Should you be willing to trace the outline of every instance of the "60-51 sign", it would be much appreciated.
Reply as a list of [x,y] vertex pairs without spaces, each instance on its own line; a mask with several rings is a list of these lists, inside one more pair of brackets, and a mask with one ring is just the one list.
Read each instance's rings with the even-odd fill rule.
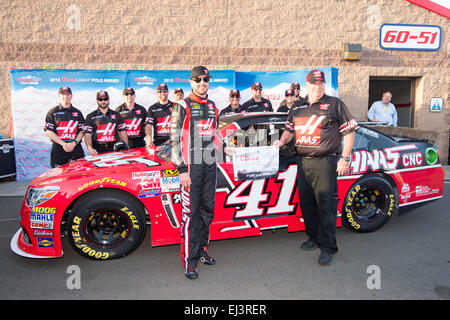
[[441,43],[441,27],[434,25],[421,25],[399,24],[383,24],[380,29],[380,47],[386,50],[415,50],[436,51],[440,49]]

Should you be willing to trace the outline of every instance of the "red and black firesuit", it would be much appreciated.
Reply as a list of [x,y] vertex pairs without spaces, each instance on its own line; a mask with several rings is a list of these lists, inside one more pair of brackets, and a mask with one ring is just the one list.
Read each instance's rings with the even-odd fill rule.
[[153,128],[153,143],[158,146],[170,140],[170,120],[171,114],[173,107],[173,102],[170,101],[166,104],[161,104],[159,101],[148,108],[146,123],[151,125]]
[[120,114],[110,109],[104,114],[97,108],[96,110],[87,115],[84,129],[87,134],[92,134],[92,147],[99,153],[109,152],[113,151],[115,142],[120,141],[118,132],[126,130],[126,125]]
[[126,129],[128,138],[128,143],[130,148],[145,147],[146,145],[144,138],[145,138],[145,125],[147,117],[147,113],[144,107],[140,105],[135,103],[133,109],[130,111],[127,107],[126,103],[124,103],[117,107],[115,111],[120,114],[124,121],[126,125]]
[[209,227],[213,219],[216,187],[216,167],[214,143],[218,117],[219,112],[214,102],[206,98],[198,97],[193,91],[189,96],[175,104],[171,116],[171,130],[170,139],[172,150],[172,161],[177,166],[179,173],[189,172],[192,184],[190,188],[186,189],[181,185],[182,217],[181,235],[182,239],[181,250],[181,257],[185,268],[197,266],[199,258],[206,255],[206,248],[209,242]]
[[[66,142],[77,142],[76,137],[83,128],[85,120],[81,112],[71,104],[69,108],[65,108],[60,105],[56,106],[48,111],[45,122],[44,130],[50,130],[56,133],[60,139]],[[70,162],[69,161],[78,159],[84,157],[84,152],[81,146],[78,142],[72,152],[66,152],[60,144],[53,142],[51,153],[51,168]]]

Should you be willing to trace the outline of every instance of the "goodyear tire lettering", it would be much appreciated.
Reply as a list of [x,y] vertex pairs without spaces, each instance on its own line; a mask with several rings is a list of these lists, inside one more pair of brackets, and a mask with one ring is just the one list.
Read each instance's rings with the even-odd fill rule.
[[384,176],[374,173],[361,177],[348,191],[346,197],[343,201],[342,220],[343,225],[354,231],[361,232],[372,232],[383,226],[398,207],[398,200],[395,195],[394,189]]
[[[110,189],[99,189],[101,190],[88,193],[80,198],[74,205],[69,215],[67,222],[69,242],[76,252],[85,257],[95,260],[106,260],[123,257],[134,251],[141,243],[145,237],[146,229],[146,223],[145,212],[142,206],[137,199],[130,195],[121,191]],[[105,233],[110,236],[105,238],[98,236],[99,232]],[[119,180],[108,178],[110,183],[119,183]],[[99,180],[105,183],[105,178]],[[94,185],[97,180],[93,180]]]

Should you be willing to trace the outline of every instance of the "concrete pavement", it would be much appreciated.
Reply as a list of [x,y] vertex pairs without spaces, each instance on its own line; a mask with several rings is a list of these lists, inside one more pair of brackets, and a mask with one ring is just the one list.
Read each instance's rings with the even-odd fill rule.
[[[16,181],[15,179],[7,178],[5,179],[0,179],[0,196],[24,196],[25,194],[30,181]],[[444,165],[445,177],[446,180],[450,180],[450,165]]]

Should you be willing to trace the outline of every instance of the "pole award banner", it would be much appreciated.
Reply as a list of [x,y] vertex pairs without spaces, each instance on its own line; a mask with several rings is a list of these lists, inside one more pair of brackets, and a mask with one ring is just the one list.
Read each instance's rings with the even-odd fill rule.
[[44,131],[45,118],[48,111],[59,104],[58,97],[58,89],[63,86],[67,86],[71,88],[73,96],[72,105],[83,113],[84,117],[97,108],[96,92],[100,90],[108,91],[110,98],[110,107],[114,108],[123,102],[122,91],[125,86],[127,73],[123,71],[93,70],[37,70],[11,70],[11,98],[16,164],[16,177],[17,181],[31,180],[50,168],[50,155],[51,143]]
[[[272,72],[236,72],[236,89],[241,90],[241,104],[252,98],[251,90],[250,88],[253,83],[260,82],[262,86],[262,97],[263,97],[271,101],[274,111],[278,109],[279,104],[285,99],[285,90],[289,89],[292,83],[297,82],[300,84],[301,88],[300,96],[306,97],[306,76],[312,69],[307,70],[286,71]],[[319,68],[324,72],[326,81],[325,86],[325,94],[338,97],[338,68],[327,67],[325,68]]]
[[[185,97],[191,92],[190,79],[190,70],[129,70],[127,77],[127,86],[133,87],[136,93],[136,103],[140,104],[148,109],[148,107],[157,102],[157,98],[156,89],[159,84],[163,83],[167,85],[169,90],[169,100],[174,101],[173,95],[173,91],[178,88],[183,89]],[[208,98],[214,101],[219,109],[225,108],[229,103],[228,96],[229,90],[233,89],[235,85],[235,70],[210,70],[211,78],[209,83]]]

